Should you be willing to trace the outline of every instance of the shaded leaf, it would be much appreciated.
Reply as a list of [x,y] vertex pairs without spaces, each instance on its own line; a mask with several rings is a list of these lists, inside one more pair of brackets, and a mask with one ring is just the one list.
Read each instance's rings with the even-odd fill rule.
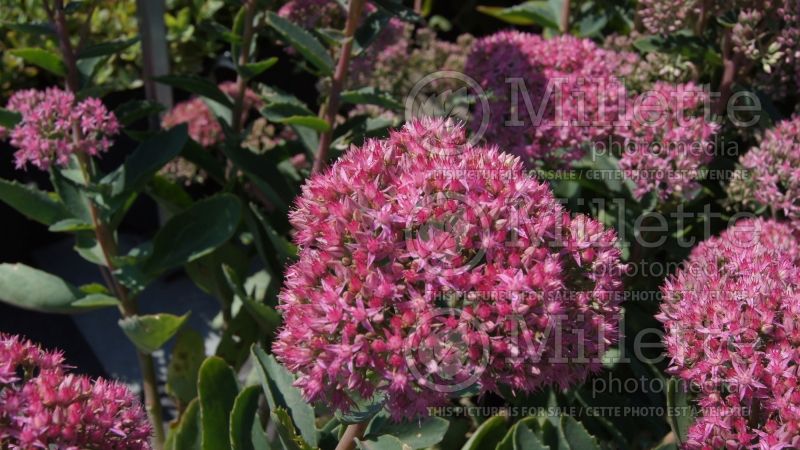
[[99,302],[97,297],[78,303],[87,296],[77,288],[59,277],[23,264],[11,264],[5,263],[0,265],[0,301],[25,309],[51,313],[74,313],[87,311],[101,307],[109,306],[109,301]]
[[35,65],[52,73],[60,77],[66,77],[66,68],[60,56],[50,51],[39,48],[19,48],[9,50],[9,53],[22,59],[28,63]]
[[230,442],[232,450],[256,450],[252,437],[252,430],[254,425],[261,426],[257,422],[258,403],[262,390],[260,386],[250,386],[242,390],[242,391],[236,398],[231,412],[230,421]]
[[63,205],[55,200],[47,193],[33,187],[24,185],[14,181],[8,181],[4,179],[0,179],[0,200],[7,204],[28,218],[45,225],[51,225],[67,218],[70,214]]
[[229,428],[231,415],[239,389],[235,374],[232,368],[221,358],[212,356],[206,359],[200,368],[198,382],[198,391],[200,408],[201,440],[203,450],[220,450],[231,449]]
[[167,370],[166,388],[168,393],[182,404],[186,405],[197,397],[197,383],[199,370],[205,358],[205,348],[202,336],[193,330],[187,329],[178,333]]
[[272,12],[267,12],[267,24],[275,30],[284,40],[307,60],[325,75],[331,75],[333,71],[333,61],[327,51],[323,46],[314,36],[304,29]]
[[141,352],[149,354],[159,349],[179,331],[189,317],[189,313],[182,316],[178,316],[163,313],[153,315],[131,316],[119,320],[119,325],[127,336]]
[[233,105],[231,99],[225,93],[221,91],[217,85],[206,79],[193,76],[185,76],[167,75],[155,78],[156,81],[210,99],[227,107],[232,109]]

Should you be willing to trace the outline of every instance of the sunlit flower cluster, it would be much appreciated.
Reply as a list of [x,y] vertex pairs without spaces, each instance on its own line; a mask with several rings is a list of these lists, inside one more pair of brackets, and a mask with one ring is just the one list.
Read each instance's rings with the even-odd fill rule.
[[109,112],[100,100],[92,97],[77,103],[74,94],[54,87],[42,91],[36,90],[25,90],[16,92],[9,100],[6,109],[20,114],[21,120],[11,131],[0,128],[0,138],[10,137],[11,144],[18,149],[15,154],[16,167],[20,169],[30,164],[42,170],[47,170],[54,165],[67,165],[72,154],[82,153],[93,157],[108,150],[112,144],[110,137],[119,133],[119,124],[113,113]]
[[776,212],[781,212],[791,219],[800,219],[800,116],[778,123],[774,128],[766,131],[760,145],[750,150],[740,160],[741,169],[735,172],[728,190],[731,199],[753,209],[767,207]]
[[45,351],[31,343],[14,336],[0,334],[0,447],[14,449],[105,449],[145,450],[150,449],[151,428],[141,405],[124,385],[99,379],[93,382],[86,377],[67,373],[61,353]]
[[721,234],[702,243],[694,249],[684,268],[666,282],[662,289],[664,296],[661,313],[657,317],[665,325],[667,350],[671,358],[670,371],[691,384],[698,393],[697,402],[703,412],[689,430],[689,448],[797,448],[800,443],[800,394],[797,389],[798,369],[796,362],[800,356],[800,328],[796,322],[800,310],[800,246],[791,226],[771,221],[749,219],[738,223]]
[[358,399],[385,398],[387,408],[395,418],[424,414],[428,406],[443,405],[456,390],[496,391],[502,385],[516,392],[529,392],[551,383],[567,388],[601,367],[599,357],[617,337],[622,265],[615,234],[587,216],[571,216],[556,200],[548,186],[527,176],[519,159],[495,149],[468,144],[465,129],[451,121],[427,119],[411,122],[385,140],[369,140],[361,147],[352,149],[327,171],[308,180],[290,216],[299,250],[299,261],[289,268],[279,304],[285,321],[272,349],[280,361],[299,376],[296,383],[310,401],[322,401],[339,409],[349,409]]
[[504,31],[479,40],[475,44],[466,64],[466,73],[477,81],[489,96],[489,111],[476,107],[472,125],[479,128],[488,118],[488,128],[484,136],[488,140],[522,157],[527,163],[541,161],[556,167],[561,167],[584,156],[594,142],[608,142],[612,139],[615,121],[626,96],[625,87],[616,76],[616,68],[621,62],[618,54],[600,48],[590,40],[567,36],[545,39],[537,35],[513,31]]
[[620,166],[623,171],[635,184],[634,194],[640,198],[649,192],[655,192],[663,201],[671,197],[691,199],[693,190],[698,188],[697,179],[703,166],[714,158],[714,136],[720,126],[706,118],[710,102],[709,95],[703,88],[692,83],[677,85],[659,82],[647,91],[632,100],[617,131],[625,140]]

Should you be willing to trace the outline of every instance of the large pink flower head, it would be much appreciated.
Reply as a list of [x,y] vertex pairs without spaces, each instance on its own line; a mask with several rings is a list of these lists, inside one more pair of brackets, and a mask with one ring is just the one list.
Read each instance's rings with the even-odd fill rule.
[[[21,115],[21,120],[10,133],[11,145],[19,149],[15,154],[16,168],[22,168],[29,163],[43,170],[47,170],[54,164],[63,166],[67,164],[71,155],[79,152],[94,156],[109,149],[113,142],[109,138],[119,132],[119,124],[114,114],[108,111],[99,99],[89,98],[77,103],[73,93],[56,88],[49,88],[43,91],[31,90],[19,91],[10,98],[6,108]],[[0,138],[4,138],[8,131],[0,127]]]
[[472,388],[479,392],[494,391],[503,385],[516,392],[529,392],[547,384],[572,385],[601,367],[598,356],[616,339],[622,267],[614,233],[586,216],[571,217],[556,200],[548,186],[527,176],[519,159],[496,149],[469,145],[464,127],[442,119],[427,119],[411,122],[385,140],[371,140],[349,152],[326,172],[312,177],[305,185],[291,216],[300,258],[289,270],[279,302],[285,322],[272,349],[280,361],[298,375],[297,384],[310,401],[322,401],[339,409],[347,409],[358,399],[382,397],[395,419],[424,413],[429,406],[444,404],[450,395]]
[[556,167],[561,167],[584,156],[592,145],[597,143],[610,144],[614,125],[626,96],[624,85],[615,76],[616,66],[621,63],[621,55],[601,49],[590,40],[567,36],[545,39],[537,35],[513,31],[503,31],[477,41],[468,58],[464,72],[480,84],[489,97],[489,111],[477,107],[472,121],[475,127],[481,127],[489,114],[485,138],[520,156],[527,162],[542,161]]
[[748,151],[741,159],[741,169],[735,173],[728,190],[731,199],[752,208],[767,206],[776,211],[781,211],[790,219],[800,219],[800,115],[791,119],[780,122],[773,129],[767,130],[759,146]]
[[800,326],[796,323],[800,309],[800,244],[790,225],[761,219],[741,221],[721,234],[702,243],[694,249],[684,268],[667,281],[662,290],[664,297],[661,313],[657,317],[665,326],[667,351],[671,358],[670,371],[689,383],[696,391],[702,414],[689,431],[689,448],[797,448],[800,443],[800,394],[797,387],[800,352]]
[[649,90],[633,99],[617,131],[625,139],[624,150],[619,166],[636,185],[634,193],[638,198],[649,192],[654,192],[662,199],[685,198],[698,188],[697,179],[700,175],[702,166],[710,162],[714,156],[714,143],[712,139],[720,126],[705,118],[709,100],[709,94],[699,86],[692,83],[676,85],[658,82]]
[[17,337],[0,334],[0,447],[14,449],[52,448],[105,450],[109,449],[150,450],[151,427],[139,402],[124,385],[100,379],[94,382],[85,377],[67,373],[60,353],[44,351],[30,342],[22,340]]

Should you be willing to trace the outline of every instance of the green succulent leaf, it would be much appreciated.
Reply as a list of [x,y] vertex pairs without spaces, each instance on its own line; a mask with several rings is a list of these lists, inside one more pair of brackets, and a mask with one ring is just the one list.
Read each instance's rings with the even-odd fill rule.
[[103,57],[115,54],[121,52],[126,49],[139,42],[139,37],[133,37],[133,38],[102,43],[91,45],[86,47],[79,52],[76,59],[82,59]]
[[480,450],[490,448],[495,448],[505,435],[508,429],[506,423],[506,418],[499,416],[494,416],[485,421],[481,425],[464,445],[461,450]]
[[180,421],[174,431],[174,446],[175,450],[201,450],[201,435],[200,412],[200,407],[199,400],[195,399],[188,404],[186,409],[182,415]]
[[25,309],[42,312],[53,313],[75,313],[84,312],[98,308],[117,305],[116,301],[112,302],[110,296],[99,297],[95,294],[87,295],[76,287],[59,277],[23,264],[11,264],[5,263],[0,265],[0,301]]
[[529,26],[536,25],[546,28],[559,29],[558,18],[547,1],[541,0],[537,1],[530,1],[517,5],[509,7],[481,6],[476,7],[478,11],[513,25]]
[[19,48],[10,50],[9,53],[22,59],[28,63],[35,65],[52,73],[60,77],[66,77],[66,68],[60,56],[50,51],[39,48]]
[[238,68],[239,73],[246,78],[252,78],[256,77],[275,65],[278,61],[278,57],[271,57],[271,58],[253,63],[247,64]]
[[152,315],[132,316],[120,319],[119,324],[123,331],[139,350],[147,354],[149,354],[159,349],[176,334],[185,323],[189,316],[189,313],[182,316],[177,316],[169,314],[158,314]]
[[17,112],[2,108],[0,108],[0,127],[12,129],[20,122],[22,118],[21,114]]
[[53,196],[34,187],[21,184],[17,182],[0,179],[0,200],[7,204],[28,218],[45,225],[52,225],[69,217],[69,213],[63,205],[55,200]]
[[312,450],[313,447],[307,443],[304,439],[295,432],[295,428],[289,413],[283,408],[277,407],[271,414],[272,421],[275,423],[284,450]]
[[227,95],[219,89],[219,87],[207,79],[191,76],[164,75],[156,78],[155,80],[161,83],[207,98],[223,105],[229,108],[233,108],[233,103]]
[[231,413],[234,407],[235,401],[239,391],[236,375],[233,370],[225,361],[218,357],[213,356],[206,359],[200,368],[198,382],[198,389],[200,408],[200,419],[202,427],[202,450],[231,450],[230,434],[229,430]]
[[273,12],[267,12],[267,24],[271,27],[291,46],[310,63],[322,72],[323,75],[332,75],[334,62],[325,48],[312,34],[295,24],[279,16]]
[[171,353],[171,358],[168,366],[166,387],[168,393],[182,404],[186,405],[197,397],[197,383],[199,370],[205,358],[205,348],[202,336],[198,333],[190,329],[184,329],[177,334],[175,345]]
[[256,450],[253,441],[252,434],[254,425],[260,427],[257,419],[258,403],[262,390],[260,386],[248,386],[236,397],[230,417],[230,442],[232,450]]

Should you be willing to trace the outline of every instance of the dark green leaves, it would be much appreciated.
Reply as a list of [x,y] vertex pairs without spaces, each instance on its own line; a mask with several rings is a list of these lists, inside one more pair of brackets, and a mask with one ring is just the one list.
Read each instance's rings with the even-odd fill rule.
[[81,50],[77,57],[79,59],[102,57],[112,55],[121,52],[139,41],[139,37],[135,37],[125,40],[121,40],[102,43],[89,46]]
[[205,350],[202,336],[193,330],[187,329],[178,333],[167,372],[167,390],[169,394],[177,399],[181,404],[185,405],[197,397],[197,382],[199,370],[205,358]]
[[202,78],[191,76],[184,76],[168,75],[156,78],[156,81],[178,88],[209,99],[221,104],[229,108],[234,107],[231,99],[214,84],[208,80]]
[[304,29],[272,12],[267,12],[267,24],[271,27],[290,45],[310,63],[318,69],[324,75],[331,75],[333,71],[333,61],[325,48],[314,36]]
[[388,94],[377,90],[373,87],[366,87],[355,90],[341,92],[341,98],[343,102],[354,104],[368,104],[380,106],[389,109],[397,111],[403,109],[403,106]]
[[46,225],[51,225],[68,217],[69,213],[64,206],[53,198],[48,194],[33,187],[26,186],[16,182],[0,179],[0,201],[4,202],[25,216],[30,219]]
[[554,11],[549,2],[540,0],[541,1],[530,1],[507,8],[490,6],[478,6],[476,10],[511,24],[527,26],[532,25],[538,25],[547,28],[558,29],[558,11]]
[[231,449],[229,426],[231,414],[238,392],[238,386],[234,372],[225,361],[217,357],[209,357],[203,364],[200,369],[198,381],[198,388],[200,409],[201,439],[203,450],[220,450]]
[[39,48],[21,48],[9,50],[9,53],[22,59],[28,63],[35,65],[52,73],[60,77],[66,76],[66,68],[61,58],[55,53]]
[[278,57],[273,57],[268,59],[261,61],[245,65],[238,68],[239,73],[246,78],[253,78],[259,75],[275,65],[278,61]]
[[480,450],[488,448],[494,448],[499,441],[503,438],[507,430],[505,418],[500,416],[494,416],[485,421],[473,434],[467,442],[462,448],[462,450]]
[[260,386],[248,386],[236,397],[230,417],[230,442],[232,450],[256,450],[253,444],[252,434],[254,425],[260,427],[260,424],[256,421],[257,417],[258,403],[262,391]]
[[21,264],[0,264],[0,300],[18,307],[36,311],[52,313],[72,313],[81,312],[116,304],[108,301],[109,296],[102,296],[105,301],[99,302],[97,297],[93,299],[77,288],[59,277],[43,271]]
[[182,316],[177,316],[169,314],[160,314],[128,317],[120,320],[119,325],[127,336],[141,352],[149,354],[159,349],[178,332],[188,318],[189,314]]
[[11,129],[15,127],[21,120],[21,116],[19,113],[12,111],[6,109],[0,108],[0,127]]
[[154,238],[152,251],[142,268],[146,273],[157,274],[165,270],[181,266],[208,254],[231,238],[234,234],[239,223],[241,211],[240,201],[235,196],[228,194],[223,194],[199,201],[186,210],[170,219],[159,231]]
[[293,386],[294,378],[286,369],[277,362],[273,356],[269,355],[256,345],[252,349],[252,353],[255,359],[264,391],[270,407],[273,411],[280,407],[288,409],[295,424],[304,440],[313,447],[317,447],[317,433],[315,422],[314,410],[303,398],[299,390]]

